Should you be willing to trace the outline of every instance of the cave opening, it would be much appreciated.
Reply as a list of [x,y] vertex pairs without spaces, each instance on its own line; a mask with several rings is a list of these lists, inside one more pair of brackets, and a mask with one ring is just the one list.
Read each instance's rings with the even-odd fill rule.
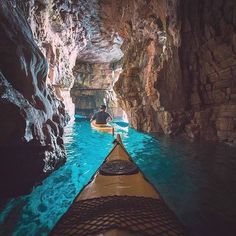
[[107,63],[93,63],[81,61],[77,61],[75,66],[73,72],[75,79],[72,87],[70,93],[72,100],[75,106],[75,117],[79,117],[79,116],[90,119],[102,104],[106,105],[107,111],[111,114],[114,119],[124,120],[127,121],[125,111],[121,109],[118,102],[116,94],[114,90],[114,85],[118,79],[120,74],[122,71],[122,66],[120,61]]

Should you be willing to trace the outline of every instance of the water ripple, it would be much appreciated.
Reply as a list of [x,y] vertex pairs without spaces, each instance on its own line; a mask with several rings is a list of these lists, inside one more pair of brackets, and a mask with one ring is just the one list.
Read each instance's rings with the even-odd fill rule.
[[[177,215],[186,226],[190,235],[194,236],[201,235],[234,235],[236,214],[235,200],[236,196],[236,166],[235,149],[227,146],[208,143],[191,142],[183,139],[159,137],[155,138],[149,135],[138,132],[134,130],[116,126],[116,131],[120,133],[125,146],[145,175],[158,189],[162,196],[169,206]],[[74,123],[66,127],[64,138],[68,158],[66,164],[43,181],[42,185],[35,187],[30,195],[9,200],[0,213],[0,235],[47,235],[61,216],[68,208],[77,194],[89,180],[105,158],[112,146],[113,137],[109,134],[101,133],[91,129],[89,122],[84,121]]]

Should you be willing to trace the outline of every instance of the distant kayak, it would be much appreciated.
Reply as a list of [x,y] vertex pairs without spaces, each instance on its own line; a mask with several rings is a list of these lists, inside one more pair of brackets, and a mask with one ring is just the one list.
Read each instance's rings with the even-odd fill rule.
[[149,182],[137,166],[133,161],[123,145],[119,135],[117,135],[114,146],[106,158],[104,162],[87,185],[81,191],[75,199],[68,211],[66,212],[55,226],[50,235],[60,236],[61,235],[74,235],[85,236],[89,235],[118,236],[139,236],[143,235],[160,236],[176,236],[185,235],[183,227],[174,214],[167,206],[156,189]]
[[107,132],[113,134],[114,134],[114,127],[108,124],[96,124],[96,121],[95,120],[91,122],[91,126],[95,129],[102,132]]

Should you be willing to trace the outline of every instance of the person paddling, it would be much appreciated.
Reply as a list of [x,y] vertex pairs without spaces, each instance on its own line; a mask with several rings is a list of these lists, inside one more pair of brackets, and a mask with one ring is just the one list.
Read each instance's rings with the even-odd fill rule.
[[96,124],[107,124],[107,122],[112,121],[112,118],[110,114],[106,112],[106,107],[105,105],[101,105],[98,112],[96,112],[93,116],[90,121],[96,120]]

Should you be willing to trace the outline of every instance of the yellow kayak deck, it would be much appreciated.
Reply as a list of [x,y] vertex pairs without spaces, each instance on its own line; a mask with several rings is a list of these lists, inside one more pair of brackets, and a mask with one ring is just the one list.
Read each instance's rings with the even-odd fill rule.
[[96,122],[94,119],[91,123],[92,128],[96,129],[97,130],[102,132],[106,132],[109,133],[114,134],[114,127],[108,124],[96,124]]
[[118,135],[113,148],[98,171],[95,174],[92,179],[81,191],[75,199],[73,204],[56,225],[50,235],[78,235],[80,236],[87,235],[111,236],[150,235],[156,236],[161,235],[184,235],[183,227],[174,214],[166,205],[157,191],[148,181],[132,160],[127,152]]

